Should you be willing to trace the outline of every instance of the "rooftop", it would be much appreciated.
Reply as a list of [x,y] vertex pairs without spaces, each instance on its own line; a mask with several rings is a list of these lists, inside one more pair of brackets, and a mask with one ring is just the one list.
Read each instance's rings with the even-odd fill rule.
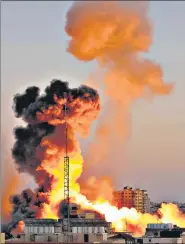
[[[75,225],[82,226],[102,226],[106,227],[111,223],[106,222],[105,220],[99,219],[88,219],[74,218],[72,219],[71,217],[70,221],[70,225],[73,226],[77,226]],[[66,219],[63,220],[64,222],[68,220]]]
[[39,224],[39,225],[43,224],[44,225],[49,224],[54,225],[58,223],[58,220],[54,219],[37,219],[31,218],[29,219],[25,219],[24,221],[25,225]]
[[[100,219],[93,219],[75,218],[70,218],[70,225],[73,226],[102,226],[106,227],[111,224],[111,223],[104,221],[106,220]],[[37,219],[32,218],[28,219],[25,219],[24,221],[25,225],[48,225],[57,226],[62,224],[62,223],[67,221],[67,219],[58,219],[60,220],[52,219]]]

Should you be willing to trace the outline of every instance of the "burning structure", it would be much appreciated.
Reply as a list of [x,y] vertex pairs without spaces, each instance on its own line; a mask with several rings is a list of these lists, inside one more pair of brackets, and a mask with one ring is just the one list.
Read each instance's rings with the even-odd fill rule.
[[[154,215],[138,213],[134,208],[129,209],[125,208],[119,209],[112,204],[113,187],[107,179],[85,178],[81,179],[82,171],[86,172],[86,166],[89,162],[94,165],[105,160],[109,163],[111,158],[112,145],[122,145],[127,134],[129,110],[132,102],[145,95],[165,95],[171,91],[172,85],[165,83],[161,67],[142,56],[149,48],[152,41],[150,23],[147,14],[147,8],[142,6],[137,8],[127,3],[114,1],[98,2],[75,2],[67,13],[66,32],[70,37],[68,52],[78,59],[84,61],[96,60],[98,64],[101,76],[104,83],[105,92],[109,106],[107,112],[108,116],[104,116],[94,133],[95,139],[83,157],[80,149],[79,138],[88,136],[92,122],[97,119],[100,112],[100,98],[97,90],[85,85],[70,90],[68,83],[58,80],[53,80],[45,90],[44,94],[40,94],[39,87],[28,87],[23,94],[17,94],[14,98],[14,111],[17,118],[22,118],[27,126],[15,128],[15,142],[12,152],[16,167],[19,172],[28,173],[33,177],[38,186],[36,190],[26,189],[19,195],[15,195],[10,198],[12,206],[12,221],[9,225],[4,227],[6,233],[18,228],[21,220],[30,218],[41,219],[58,219],[66,217],[66,206],[64,196],[64,158],[66,154],[66,122],[68,130],[68,157],[70,158],[69,171],[70,202],[78,204],[82,208],[98,212],[104,215],[107,222],[112,222],[114,228],[118,231],[124,230],[127,224],[127,230],[137,235],[142,235],[148,223],[170,222],[181,227],[185,226],[185,217],[174,204],[163,204],[158,213]],[[120,129],[115,132],[115,127]]]

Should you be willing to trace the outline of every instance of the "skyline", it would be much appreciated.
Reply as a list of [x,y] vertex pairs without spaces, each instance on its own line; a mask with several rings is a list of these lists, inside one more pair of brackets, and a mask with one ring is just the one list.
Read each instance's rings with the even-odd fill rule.
[[[185,35],[182,30],[185,23],[185,17],[182,5],[185,4],[180,2],[174,3],[167,2],[160,3],[160,9],[158,2],[151,2],[149,12],[154,24],[154,43],[150,51],[147,55],[163,66],[165,80],[175,82],[174,89],[170,95],[163,97],[156,97],[152,102],[141,99],[136,102],[132,107],[132,133],[127,145],[125,155],[118,155],[119,167],[118,171],[112,164],[109,169],[103,165],[96,174],[107,174],[113,176],[116,187],[119,188],[123,185],[135,185],[148,191],[153,201],[168,200],[172,200],[185,201],[185,196],[182,195],[185,179],[183,173],[185,166],[183,156],[183,146],[185,143],[185,114],[183,113],[185,104],[184,90],[185,88],[185,72],[183,68],[185,61]],[[65,2],[15,2],[2,2],[2,31],[1,35],[2,43],[2,112],[4,115],[2,119],[2,132],[6,137],[7,142],[3,143],[2,148],[10,153],[13,141],[13,127],[19,123],[15,119],[11,110],[11,106],[13,95],[19,91],[23,91],[27,85],[37,85],[42,87],[49,83],[52,78],[71,79],[74,86],[86,81],[91,71],[95,70],[95,62],[81,63],[66,52],[67,41],[68,39],[64,31],[64,16],[71,3]],[[88,140],[81,143],[84,149],[88,144]],[[173,181],[172,177],[178,173],[178,178]],[[119,158],[126,157],[123,164]],[[172,13],[176,16],[171,19]]]

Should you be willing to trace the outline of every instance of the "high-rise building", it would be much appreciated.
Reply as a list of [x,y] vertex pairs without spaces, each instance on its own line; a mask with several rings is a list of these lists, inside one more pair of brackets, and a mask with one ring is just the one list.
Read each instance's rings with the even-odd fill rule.
[[113,199],[114,199],[113,201],[114,205],[118,207],[119,209],[123,207],[132,208],[134,203],[134,199],[133,190],[131,187],[127,186],[125,187],[124,187],[122,191],[115,191],[113,194]]
[[150,213],[150,199],[146,190],[143,190],[144,198],[143,204],[144,202],[143,207],[143,213]]
[[139,212],[143,213],[144,199],[144,197],[143,190],[142,190],[138,188],[137,187],[134,191],[134,208]]
[[147,191],[138,188],[134,189],[131,187],[128,186],[124,187],[122,191],[115,191],[113,195],[113,204],[119,208],[119,209],[123,207],[131,208],[135,208],[138,212],[145,213],[149,213],[150,211],[150,200]]
[[124,187],[123,191],[122,195],[123,193],[123,206],[129,208],[133,208],[134,206],[134,193],[132,188],[128,186]]
[[113,194],[113,204],[119,209],[123,207],[123,192],[121,191],[114,191]]

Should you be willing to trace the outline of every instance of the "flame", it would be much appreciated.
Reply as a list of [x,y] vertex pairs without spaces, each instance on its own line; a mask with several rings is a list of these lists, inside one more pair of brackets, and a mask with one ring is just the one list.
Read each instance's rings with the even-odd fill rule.
[[129,209],[125,207],[118,209],[117,207],[113,206],[107,201],[101,199],[92,203],[87,200],[85,196],[77,194],[74,199],[76,203],[80,204],[83,208],[94,210],[99,212],[105,216],[106,221],[112,222],[112,227],[117,231],[128,231],[132,232],[134,236],[142,236],[145,232],[148,223],[171,223],[180,227],[183,228],[185,227],[185,215],[180,211],[176,205],[172,204],[162,204],[161,208],[158,210],[162,215],[161,219],[155,214],[150,214],[146,213],[144,214],[137,212],[135,208]]
[[83,136],[88,135],[91,122],[97,117],[100,108],[99,105],[99,98],[94,100],[90,98],[89,94],[83,94],[83,98],[78,98],[74,100],[71,96],[68,106],[71,107],[64,121],[64,115],[63,106],[67,99],[62,98],[58,98],[55,94],[54,97],[56,105],[51,106],[47,109],[43,109],[42,112],[38,112],[37,116],[39,121],[46,121],[51,124],[57,126],[54,133],[46,137],[41,141],[40,146],[38,150],[38,158],[40,155],[41,161],[41,166],[37,167],[37,171],[44,170],[50,174],[54,179],[52,184],[52,188],[48,195],[49,204],[46,203],[42,204],[42,212],[41,217],[45,218],[49,216],[51,218],[58,218],[58,210],[60,202],[64,199],[64,157],[66,154],[65,148],[66,138],[66,128],[64,122],[66,121],[68,125],[68,139],[68,155],[70,158],[70,167],[69,165],[70,175],[69,181],[70,189],[70,198],[80,193],[80,187],[77,181],[82,174],[83,166],[83,157],[82,157],[79,144],[75,137],[74,131],[79,133]]
[[[76,180],[80,177],[82,172],[82,168],[83,160],[81,154],[76,154],[72,157],[70,157],[70,193],[71,201],[75,203],[80,205],[82,208],[96,211],[106,216],[105,217],[106,221],[112,222],[112,227],[117,231],[125,231],[125,230],[133,232],[133,236],[140,236],[144,234],[146,227],[148,223],[172,223],[180,227],[185,227],[185,215],[180,212],[176,205],[172,204],[163,204],[159,210],[162,217],[160,218],[156,215],[138,213],[135,208],[129,209],[124,207],[120,209],[114,206],[102,196],[100,193],[95,201],[89,201],[85,196],[80,193],[80,187]],[[50,204],[43,203],[42,218],[52,218],[56,219],[59,218],[58,209],[59,204],[63,198],[63,194],[64,190],[63,186],[64,184],[64,170],[63,157],[58,163],[57,167],[52,168],[48,167],[44,169],[54,176],[55,180],[51,191],[49,196],[49,200]],[[91,179],[87,184],[87,186],[96,182],[96,179]]]

